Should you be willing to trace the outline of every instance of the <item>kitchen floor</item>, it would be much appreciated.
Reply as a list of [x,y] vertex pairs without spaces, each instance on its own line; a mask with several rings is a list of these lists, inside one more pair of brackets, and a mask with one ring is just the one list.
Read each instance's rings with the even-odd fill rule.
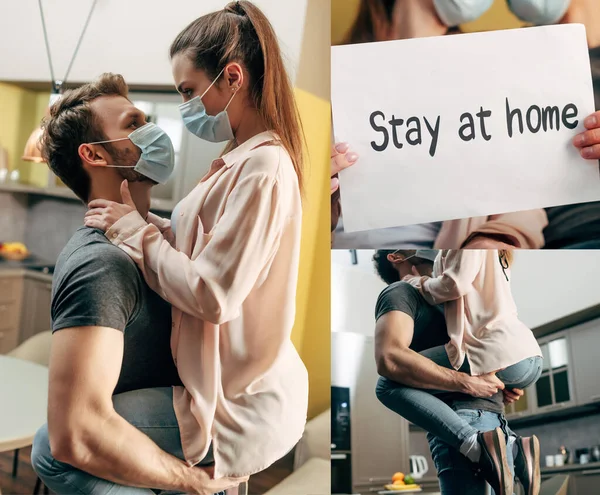
[[[32,494],[36,483],[37,477],[32,468],[30,462],[30,458],[31,448],[20,449],[18,472],[16,479],[11,477],[14,452],[6,452],[0,453],[0,486],[3,495],[21,495]],[[251,477],[249,485],[249,495],[258,495],[263,494],[292,473],[293,467],[293,451],[271,466],[266,470]]]

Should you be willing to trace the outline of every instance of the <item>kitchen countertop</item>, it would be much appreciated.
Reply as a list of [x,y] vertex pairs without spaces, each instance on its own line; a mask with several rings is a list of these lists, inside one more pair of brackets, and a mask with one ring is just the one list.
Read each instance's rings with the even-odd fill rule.
[[53,278],[52,274],[47,274],[29,269],[25,268],[10,268],[0,267],[0,276],[10,276],[14,277],[26,275],[29,278],[43,282],[52,283]]
[[52,282],[52,275],[54,268],[54,263],[53,263],[33,255],[22,261],[18,261],[6,260],[0,257],[0,273],[4,276],[19,276],[26,275],[31,278],[45,282]]
[[600,462],[591,462],[586,464],[567,464],[563,466],[541,467],[541,474],[549,474],[580,471],[598,470],[600,474]]

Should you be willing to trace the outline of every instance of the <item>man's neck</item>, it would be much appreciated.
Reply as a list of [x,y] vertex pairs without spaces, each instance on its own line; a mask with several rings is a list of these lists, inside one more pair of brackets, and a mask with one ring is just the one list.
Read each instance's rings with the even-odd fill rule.
[[[120,190],[121,183],[121,179],[116,182],[101,182],[97,181],[92,185],[89,198],[88,203],[95,199],[102,199],[119,203],[123,203]],[[138,190],[135,186],[130,183],[129,187],[130,193],[138,211],[143,218],[147,218],[149,205],[148,191]]]
[[585,25],[586,29],[587,40],[589,48],[595,48],[600,46],[600,10],[596,0],[574,0],[562,21],[564,23],[580,23]]
[[438,17],[433,4],[433,0],[404,0],[402,1],[396,1],[392,15],[391,24],[391,39],[404,39],[435,36],[440,36],[446,34],[447,28]]
[[96,199],[102,199],[115,202],[121,203],[122,201],[120,190],[120,183],[113,184],[109,183],[99,183],[97,182],[91,186],[91,188],[88,203]]

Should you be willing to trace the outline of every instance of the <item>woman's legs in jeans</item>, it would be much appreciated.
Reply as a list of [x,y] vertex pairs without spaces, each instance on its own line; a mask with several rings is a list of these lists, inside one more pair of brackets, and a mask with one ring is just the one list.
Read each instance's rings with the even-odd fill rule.
[[[477,434],[477,430],[471,426],[462,418],[457,415],[453,409],[437,397],[438,391],[412,388],[380,376],[375,393],[379,400],[387,407],[418,426],[449,444],[457,449],[471,436]],[[421,354],[443,367],[452,368],[444,346],[439,346],[421,352]]]
[[[478,459],[479,453],[476,442],[477,430],[470,425],[452,409],[435,395],[442,392],[436,391],[411,388],[382,377],[378,381],[376,393],[378,398],[385,406],[459,450],[474,461]],[[497,375],[501,380],[506,379],[510,388],[523,388],[530,385],[538,378],[541,371],[541,358],[530,358],[505,369]],[[452,369],[444,346],[439,346],[420,353],[442,367]],[[465,359],[465,363],[459,371],[469,373],[469,366]]]

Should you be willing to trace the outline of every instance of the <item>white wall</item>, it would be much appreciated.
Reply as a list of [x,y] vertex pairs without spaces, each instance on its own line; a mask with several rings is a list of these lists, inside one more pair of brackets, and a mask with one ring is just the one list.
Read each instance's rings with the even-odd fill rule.
[[513,293],[522,321],[533,328],[600,303],[600,251],[590,250],[556,250],[540,251],[529,250],[516,252],[511,279]]
[[[85,82],[93,79],[103,72],[121,73],[129,84],[173,85],[168,55],[169,46],[179,32],[195,19],[203,14],[223,8],[227,0],[99,0],[69,78],[72,82]],[[49,71],[38,4],[38,0],[0,1],[0,80],[33,81],[50,81]],[[62,80],[93,0],[42,0],[47,26],[56,78]],[[299,62],[307,0],[254,0],[270,20],[280,40],[293,81]]]
[[331,332],[350,332],[373,336],[375,324],[374,310],[378,295],[386,285],[374,272],[371,260],[373,251],[358,250],[359,265],[351,265],[350,251],[345,250],[332,250],[331,299]]
[[[525,250],[515,252],[515,261],[512,268],[511,283],[513,293],[521,319],[527,325],[534,328],[600,303],[600,251],[572,250]],[[332,250],[332,331],[349,331],[373,336],[374,324],[374,308],[378,294],[386,286],[375,274],[371,260],[374,250],[357,250],[358,265],[352,265],[349,250]]]

